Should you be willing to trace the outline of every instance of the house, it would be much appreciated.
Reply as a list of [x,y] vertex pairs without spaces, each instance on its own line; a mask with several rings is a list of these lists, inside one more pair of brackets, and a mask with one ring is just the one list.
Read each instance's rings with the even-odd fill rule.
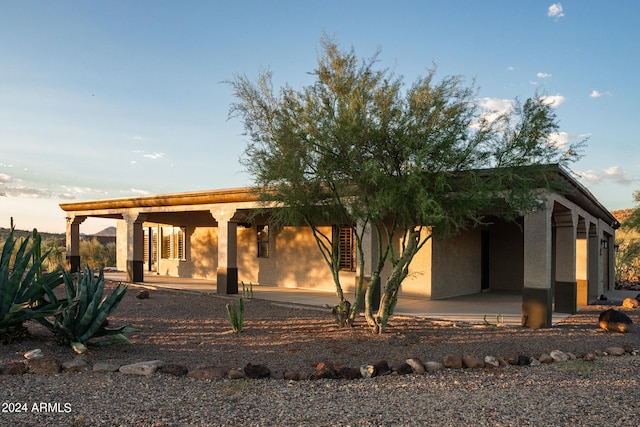
[[[127,281],[142,282],[147,274],[216,280],[218,294],[237,293],[239,281],[293,288],[335,289],[330,275],[309,228],[302,226],[272,228],[265,217],[256,217],[249,222],[250,213],[259,207],[258,197],[251,188],[240,188],[68,203],[60,205],[67,215],[67,256],[72,270],[80,267],[79,250],[80,225],[88,217],[113,218],[117,224],[117,267],[127,271]],[[615,231],[619,224],[609,211],[582,185],[563,169],[557,166],[553,171],[566,189],[562,194],[548,192],[539,209],[521,216],[515,222],[496,219],[488,225],[467,230],[446,239],[432,238],[417,254],[411,266],[411,273],[402,285],[401,294],[436,299],[489,291],[509,291],[522,293],[522,324],[532,328],[551,327],[551,312],[572,313],[614,286],[614,253]],[[338,239],[344,253],[354,254],[350,228],[328,223],[323,230]],[[355,285],[357,265],[354,256],[342,257],[341,282]],[[365,241],[365,269],[371,269],[375,245]]]

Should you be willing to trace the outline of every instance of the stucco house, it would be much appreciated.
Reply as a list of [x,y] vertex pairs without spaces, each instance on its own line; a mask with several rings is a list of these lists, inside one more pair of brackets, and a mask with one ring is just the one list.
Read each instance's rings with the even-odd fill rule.
[[[66,203],[59,205],[67,214],[67,257],[72,270],[80,267],[79,240],[81,223],[88,217],[112,218],[117,222],[117,267],[126,271],[128,282],[143,282],[146,274],[216,280],[218,293],[237,293],[239,281],[293,288],[335,289],[330,273],[308,228],[303,226],[272,228],[265,216],[248,221],[250,212],[259,207],[258,198],[251,187]],[[432,238],[416,256],[411,266],[411,273],[402,285],[401,294],[436,299],[492,291],[509,291],[522,293],[522,324],[532,328],[550,327],[552,312],[572,313],[614,286],[614,253],[615,231],[619,224],[609,211],[582,185],[565,170],[559,167],[553,171],[567,189],[560,194],[548,193],[539,210],[525,214],[512,223],[497,219],[489,225],[468,230],[446,239]],[[337,238],[343,250],[341,277],[342,283],[355,285],[357,265],[350,228],[328,223],[325,230]],[[373,245],[365,243],[365,269],[371,269]]]

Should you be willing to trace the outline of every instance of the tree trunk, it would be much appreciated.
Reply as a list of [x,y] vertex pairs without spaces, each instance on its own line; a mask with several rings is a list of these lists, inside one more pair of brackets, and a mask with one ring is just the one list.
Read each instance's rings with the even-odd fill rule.
[[377,313],[373,318],[375,323],[372,328],[374,333],[381,334],[385,332],[388,319],[395,307],[399,289],[408,272],[408,266],[419,249],[420,235],[420,228],[415,228],[408,231],[407,244],[404,248],[400,257],[393,265],[392,271],[385,284],[381,297],[380,305]]

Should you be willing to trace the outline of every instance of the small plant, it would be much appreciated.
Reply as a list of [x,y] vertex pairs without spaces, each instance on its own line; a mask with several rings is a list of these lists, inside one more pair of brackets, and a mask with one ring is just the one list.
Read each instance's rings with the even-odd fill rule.
[[491,323],[487,320],[487,316],[485,313],[483,320],[483,324],[487,326],[505,326],[504,319],[504,315],[503,315],[499,313],[496,316],[496,323],[495,325]]
[[[112,329],[107,328],[107,317],[113,312],[124,296],[127,289],[126,285],[119,284],[108,297],[104,297],[104,274],[102,268],[96,281],[92,270],[86,268],[72,276],[69,272],[64,272],[63,276],[67,297],[67,308],[54,316],[53,322],[47,319],[40,319],[40,322],[54,332],[61,343],[71,345],[76,353],[84,353],[87,349],[87,345],[101,346],[119,343],[131,343],[124,333],[140,332],[140,330],[124,326]],[[94,342],[90,340],[107,335],[111,338]]]
[[252,282],[249,282],[248,287],[243,281],[242,284],[242,297],[248,299],[252,299],[253,297],[253,286]]
[[234,332],[238,333],[242,332],[243,327],[244,307],[242,298],[240,298],[238,304],[238,308],[237,310],[235,304],[229,303],[226,304],[226,308],[228,315],[229,320],[231,325]]
[[14,238],[14,232],[12,228],[0,255],[0,340],[4,343],[8,343],[28,337],[28,331],[24,325],[26,320],[37,320],[58,313],[65,305],[54,299],[52,290],[62,283],[62,270],[57,270],[43,275],[41,267],[47,255],[42,256],[39,252],[39,235],[35,229],[33,235],[36,245],[29,245],[31,235],[18,246],[18,239]]

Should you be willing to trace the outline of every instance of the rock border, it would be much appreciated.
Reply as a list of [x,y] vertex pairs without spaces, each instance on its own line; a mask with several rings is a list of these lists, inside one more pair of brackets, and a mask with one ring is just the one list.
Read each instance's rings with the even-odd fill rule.
[[419,357],[410,357],[404,360],[382,360],[355,368],[336,365],[328,361],[318,363],[313,372],[285,370],[280,378],[273,376],[269,368],[263,365],[248,364],[242,368],[226,368],[218,366],[199,366],[192,370],[182,365],[167,363],[161,360],[142,361],[123,365],[106,362],[97,362],[92,365],[82,355],[63,362],[53,357],[45,355],[39,348],[25,352],[23,360],[10,361],[7,365],[0,367],[0,375],[57,374],[64,372],[109,372],[129,375],[150,376],[156,374],[191,377],[198,380],[281,379],[290,381],[332,379],[342,379],[351,380],[389,375],[424,375],[431,372],[449,369],[498,369],[511,366],[539,366],[544,364],[580,361],[593,362],[599,358],[608,357],[638,356],[639,350],[625,345],[608,347],[604,350],[598,349],[582,354],[561,351],[556,349],[548,353],[544,353],[537,357],[515,354],[500,357],[492,355],[481,357],[475,354],[467,353],[460,355],[448,354],[440,361],[431,361],[423,362]]

